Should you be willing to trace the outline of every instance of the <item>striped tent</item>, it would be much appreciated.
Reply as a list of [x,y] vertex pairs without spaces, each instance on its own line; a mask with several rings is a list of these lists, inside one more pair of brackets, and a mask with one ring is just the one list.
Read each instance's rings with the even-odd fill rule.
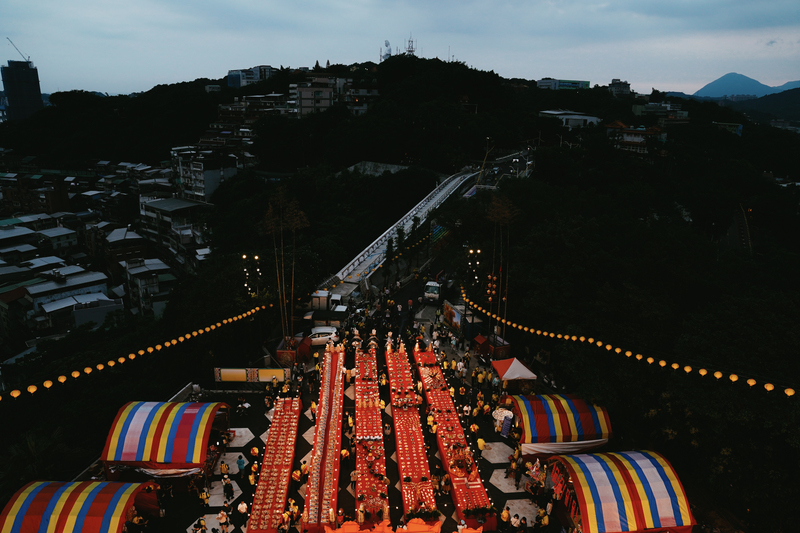
[[523,430],[521,441],[523,455],[528,455],[545,457],[556,454],[573,453],[590,450],[607,443],[611,435],[611,427],[608,414],[605,408],[592,405],[571,395],[552,394],[554,395],[527,396],[515,395],[511,397],[513,409]]
[[[551,470],[556,492],[571,512],[573,519],[581,524],[583,533],[614,533],[648,531],[668,531],[672,533],[690,533],[695,522],[684,490],[672,466],[662,455],[649,451],[632,451],[630,452],[556,456],[552,458],[566,467],[567,477],[561,477],[559,468]],[[570,481],[573,489],[569,489]]]
[[81,482],[30,482],[14,495],[5,507],[0,518],[0,533],[35,533],[40,531],[66,533],[122,533],[128,511],[135,503],[139,512],[145,509],[157,507],[156,492],[142,492],[150,483],[123,483],[88,481]]
[[120,409],[109,433],[101,458],[106,465],[120,463],[152,469],[194,469],[203,467],[206,460],[209,435],[218,410],[228,408],[227,404],[220,403],[130,402]]

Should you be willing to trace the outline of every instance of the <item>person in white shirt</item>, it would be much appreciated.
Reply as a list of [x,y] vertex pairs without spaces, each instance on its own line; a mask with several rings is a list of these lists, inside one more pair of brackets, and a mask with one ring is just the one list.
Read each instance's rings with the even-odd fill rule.
[[457,530],[460,532],[467,528],[465,521],[463,520],[461,520],[460,524],[457,525]]
[[510,522],[513,527],[516,528],[518,527],[520,523],[520,519],[518,514],[516,514],[511,518]]

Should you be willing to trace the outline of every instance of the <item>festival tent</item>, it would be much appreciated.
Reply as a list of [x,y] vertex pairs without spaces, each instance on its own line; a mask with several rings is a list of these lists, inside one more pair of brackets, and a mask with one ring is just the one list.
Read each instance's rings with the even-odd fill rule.
[[611,427],[609,417],[605,408],[592,405],[571,395],[551,394],[553,395],[526,396],[518,395],[511,396],[511,407],[522,429],[522,436],[520,440],[523,455],[545,457],[556,454],[584,452],[607,443],[611,435]]
[[128,402],[120,409],[108,435],[101,457],[110,479],[119,469],[134,468],[150,476],[159,477],[172,477],[188,475],[211,469],[221,450],[217,443],[208,444],[213,429],[221,433],[229,429],[228,405],[220,402],[210,403],[142,402]]
[[691,513],[686,494],[674,469],[662,455],[649,451],[632,451],[628,452],[554,456],[550,464],[550,474],[558,500],[564,505],[571,521],[582,528],[583,533],[665,532],[676,533],[690,533],[695,520]]
[[502,380],[533,380],[538,377],[520,361],[514,358],[500,360],[492,361],[492,365],[498,373],[498,377]]
[[156,516],[158,511],[157,497],[152,483],[122,483],[91,481],[77,482],[54,482],[39,481],[29,483],[12,496],[0,516],[0,533],[35,533],[39,531],[54,531],[62,533],[122,533],[130,508],[135,505],[138,513]]

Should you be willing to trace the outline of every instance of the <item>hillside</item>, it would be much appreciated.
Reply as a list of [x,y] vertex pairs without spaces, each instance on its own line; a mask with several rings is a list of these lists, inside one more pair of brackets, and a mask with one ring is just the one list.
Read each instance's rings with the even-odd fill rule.
[[795,88],[790,90],[762,97],[755,100],[751,100],[731,103],[730,107],[740,112],[746,113],[751,116],[756,120],[775,119],[780,119],[792,121],[800,121],[800,88]]

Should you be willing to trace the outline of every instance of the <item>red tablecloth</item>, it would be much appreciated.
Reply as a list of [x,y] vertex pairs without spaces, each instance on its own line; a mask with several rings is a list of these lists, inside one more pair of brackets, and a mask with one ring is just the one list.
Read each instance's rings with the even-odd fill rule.
[[404,508],[405,513],[419,509],[419,502],[424,502],[426,510],[436,510],[436,504],[430,479],[430,474],[418,409],[415,398],[413,380],[407,354],[401,344],[401,351],[385,351],[389,373],[398,467],[400,474]]
[[386,474],[385,459],[376,356],[376,352],[373,347],[367,352],[357,350],[355,355],[357,374],[355,381],[355,405],[356,465],[357,476],[355,489],[356,503],[356,513],[361,506],[370,514],[369,521],[365,519],[364,524],[380,523],[384,517],[388,517],[388,488],[383,479]]
[[314,445],[310,462],[309,477],[306,489],[304,521],[310,533],[321,531],[325,525],[334,523],[336,518],[331,516],[330,509],[336,513],[340,465],[343,389],[344,377],[342,371],[344,353],[338,348],[325,351],[323,360],[324,364],[321,378],[319,403],[317,408]]
[[496,515],[488,515],[484,524],[479,524],[475,518],[464,516],[463,512],[468,509],[489,507],[491,503],[473,460],[471,451],[467,442],[443,373],[437,363],[433,352],[415,350],[414,355],[428,404],[432,406],[434,418],[437,424],[437,442],[443,465],[450,475],[453,487],[452,494],[459,520],[465,520],[469,527],[483,526],[485,530],[496,530]]
[[280,524],[282,514],[285,508],[295,449],[300,408],[300,398],[281,398],[276,402],[270,431],[267,440],[260,475],[251,508],[251,517],[248,523],[247,532],[275,532]]

